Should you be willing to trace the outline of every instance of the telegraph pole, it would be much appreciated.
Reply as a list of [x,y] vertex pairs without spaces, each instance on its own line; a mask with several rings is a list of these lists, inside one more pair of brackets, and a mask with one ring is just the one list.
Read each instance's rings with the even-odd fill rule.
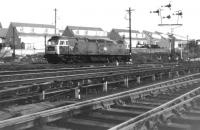
[[131,14],[133,10],[129,7],[129,10],[127,10],[129,14],[129,54],[131,57],[132,51],[132,42],[131,29]]
[[189,45],[188,44],[189,36],[187,34],[187,44],[188,48],[186,49],[188,49],[187,56],[188,61],[189,59]]
[[55,36],[56,34],[56,30],[57,18],[57,9],[56,8],[54,9],[55,13]]
[[45,55],[46,53],[46,43],[47,35],[45,34],[44,38],[45,50]]
[[15,28],[13,26],[12,30],[13,28],[13,54],[12,55],[14,59],[15,57]]

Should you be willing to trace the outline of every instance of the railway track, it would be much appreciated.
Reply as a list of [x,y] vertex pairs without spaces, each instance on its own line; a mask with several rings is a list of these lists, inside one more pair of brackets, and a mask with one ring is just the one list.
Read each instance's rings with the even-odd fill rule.
[[[153,71],[154,78],[156,78],[154,73],[167,72],[172,70],[172,68],[167,66],[168,67],[150,67],[152,68],[140,67],[136,68],[132,66],[121,66],[119,67],[106,67],[84,68],[75,69],[69,68],[62,68],[58,70],[56,69],[32,70],[16,71],[2,72],[1,80],[6,80],[0,82],[1,87],[0,94],[0,106],[6,106],[10,105],[17,104],[23,105],[24,104],[40,102],[46,100],[53,101],[60,100],[60,97],[66,99],[71,100],[68,98],[74,98],[74,93],[79,85],[80,80],[84,81],[90,78],[99,78],[98,81],[94,82],[90,84],[84,83],[81,86],[81,91],[85,91],[84,95],[88,95],[88,91],[92,88],[98,87],[97,92],[99,87],[105,85],[101,81],[102,78],[107,77],[107,80],[105,83],[109,85],[116,86],[116,84],[123,84],[126,80],[125,87],[128,87],[128,84],[132,82],[136,82],[136,74],[144,74],[144,77],[151,77]],[[114,88],[110,87],[112,91],[116,89],[122,90],[123,87],[118,88]],[[70,85],[72,80],[79,80],[74,83]],[[182,66],[175,66],[180,69]],[[16,80],[7,81],[14,78]],[[123,78],[125,74],[125,79],[120,79]],[[53,81],[58,80],[58,83]],[[36,76],[38,78],[32,78]],[[113,77],[109,79],[108,77]],[[46,77],[44,76],[49,75]]]
[[[169,107],[169,108],[174,107],[173,104],[179,102],[185,98],[188,98],[188,95],[195,94],[198,95],[200,91],[199,85],[199,81],[194,80],[183,84],[181,83],[175,84],[175,88],[169,88],[167,90],[163,90],[157,89],[140,92],[137,93],[138,98],[135,99],[122,97],[122,98],[115,100],[109,102],[104,104],[103,108],[97,109],[92,110],[88,112],[88,111],[81,113],[69,118],[68,117],[49,124],[51,126],[60,128],[75,129],[93,129],[97,130],[108,129],[112,130],[125,129],[131,129],[129,130],[136,129],[153,129],[158,128],[167,129],[168,125],[160,127],[156,126],[157,122],[153,122],[155,126],[151,126],[151,121],[146,121],[147,123],[146,125],[144,120],[142,123],[144,124],[139,127],[137,126],[127,126],[131,123],[134,123],[134,118],[136,122],[136,119],[147,113],[153,114]],[[178,122],[178,117],[172,117],[172,118]],[[178,127],[184,128],[185,126],[178,126],[173,128],[180,128]],[[149,115],[150,117],[153,115]],[[121,123],[125,121],[125,123]],[[117,126],[117,124],[121,124]]]
[[[119,67],[97,67],[93,68],[89,67],[79,68],[71,68],[53,69],[32,70],[16,71],[12,71],[0,72],[0,85],[5,87],[15,85],[25,83],[23,84],[27,84],[31,82],[31,81],[35,81],[34,84],[37,81],[40,81],[44,79],[44,83],[49,77],[51,81],[53,79],[51,78],[58,79],[60,75],[62,78],[62,76],[66,77],[67,76],[72,77],[73,75],[76,76],[80,75],[89,74],[94,73],[92,74],[99,73],[113,73],[119,71],[128,71],[126,70],[134,71],[138,71],[154,69],[154,68],[155,67],[141,67],[125,66],[121,66]],[[157,69],[161,67],[156,67],[155,69]],[[165,68],[170,68],[168,67],[167,67]]]
[[[150,67],[152,68],[140,67],[136,68],[132,66],[121,66],[119,67],[109,67],[87,68],[74,69],[70,68],[64,68],[57,70],[56,69],[32,70],[17,71],[1,72],[4,73],[10,73],[8,74],[15,73],[21,73],[23,74],[1,75],[1,80],[5,80],[0,82],[0,85],[2,85],[2,89],[0,91],[0,105],[4,106],[16,104],[23,104],[40,102],[44,100],[51,100],[56,97],[56,100],[64,95],[64,97],[71,98],[71,97],[75,98],[72,95],[77,87],[77,83],[76,85],[70,87],[69,83],[64,85],[62,83],[56,82],[48,82],[57,79],[61,80],[61,79],[65,80],[86,79],[90,78],[107,77],[111,77],[118,76],[118,81],[114,81],[117,79],[110,79],[108,84],[113,84],[122,83],[123,85],[124,79],[121,80],[122,77],[118,75],[144,73],[146,72],[150,77],[152,75],[147,72],[164,70],[166,71],[171,70],[171,68],[167,66],[168,67]],[[101,81],[96,83],[90,84],[86,84],[81,86],[82,90],[87,91],[89,91],[86,89],[97,86],[102,86],[103,84]],[[21,85],[23,83],[30,83],[28,84],[33,83],[33,85]],[[135,81],[134,75],[133,78],[129,78],[129,81]],[[12,78],[16,78],[12,81],[5,81]],[[45,91],[45,99],[40,97],[44,97],[43,91]],[[43,83],[36,84],[39,82],[45,82]],[[52,87],[53,83],[56,87]],[[45,76],[48,75],[48,77],[43,77],[41,76]],[[37,78],[31,78],[34,77],[37,76]],[[18,83],[21,86],[17,86]],[[14,87],[11,85],[17,85]],[[19,78],[24,78],[23,80]],[[118,88],[116,88],[120,90],[122,89]],[[38,73],[38,71],[40,72],[42,73]],[[20,80],[15,80],[18,79],[20,79]]]
[[[65,68],[57,70],[53,69],[49,70],[31,70],[17,71],[1,72],[3,73],[0,77],[1,81],[0,84],[1,88],[0,91],[0,95],[1,99],[4,98],[4,95],[8,96],[9,94],[13,96],[18,95],[24,95],[24,93],[18,92],[16,91],[22,91],[25,89],[29,89],[29,92],[26,92],[26,95],[34,95],[35,92],[37,92],[41,91],[41,87],[37,87],[40,85],[43,86],[47,84],[51,84],[53,82],[51,81],[59,80],[57,81],[64,80],[69,80],[84,79],[99,77],[104,77],[109,76],[126,74],[131,73],[146,72],[155,70],[155,71],[159,70],[170,69],[169,67],[161,68],[156,68],[154,67],[150,68],[140,67],[136,69],[135,67],[129,66],[125,66],[121,67],[109,67],[89,68],[71,69]],[[68,87],[67,88],[62,85],[62,89],[72,89]],[[11,75],[4,75],[5,73],[9,73]],[[29,73],[34,71],[38,71],[34,73]],[[47,71],[52,71],[50,72],[46,72]],[[23,84],[27,84],[28,85],[23,85]],[[22,74],[18,74],[19,73],[23,73]],[[16,73],[18,73],[17,74],[13,74]],[[77,87],[76,84],[75,87]],[[42,71],[43,71],[45,72],[41,72]],[[39,83],[41,84],[36,84]],[[35,85],[30,85],[33,84]],[[8,99],[7,102],[9,101]]]
[[[195,75],[188,76],[147,86],[111,95],[104,97],[84,101],[65,106],[44,111],[22,116],[2,121],[0,121],[0,128],[5,129],[3,128],[9,129],[13,128],[18,129],[26,129],[31,127],[35,127],[33,129],[44,127],[47,125],[51,127],[56,127],[56,129],[62,128],[69,129],[105,129],[117,130],[122,129],[131,129],[135,128],[139,129],[146,126],[145,121],[148,122],[146,119],[150,116],[161,112],[167,108],[175,107],[175,104],[181,103],[186,101],[190,98],[194,97],[200,93],[199,87],[200,79],[199,80],[200,74],[193,74]],[[143,125],[136,123],[143,120]],[[166,125],[164,128],[169,126]],[[135,124],[133,127],[134,122]]]
[[[95,67],[102,66],[113,66],[113,64],[99,63],[80,63],[78,64],[0,64],[0,71],[5,71],[5,70],[9,71],[22,70],[29,70],[44,69],[50,69],[55,68],[53,69],[62,68],[77,68],[84,67],[97,66]],[[121,63],[121,65],[125,65],[123,64]]]

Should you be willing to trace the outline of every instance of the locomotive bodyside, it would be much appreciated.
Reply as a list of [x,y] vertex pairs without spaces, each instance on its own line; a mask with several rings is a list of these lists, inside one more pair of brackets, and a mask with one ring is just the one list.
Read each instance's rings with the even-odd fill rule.
[[119,44],[114,41],[106,39],[94,38],[75,38],[65,37],[53,36],[48,42],[48,44],[46,48],[45,59],[46,57],[49,62],[56,63],[61,61],[64,62],[112,62],[117,60],[120,61],[128,61],[129,59],[128,50],[126,49],[124,44]]

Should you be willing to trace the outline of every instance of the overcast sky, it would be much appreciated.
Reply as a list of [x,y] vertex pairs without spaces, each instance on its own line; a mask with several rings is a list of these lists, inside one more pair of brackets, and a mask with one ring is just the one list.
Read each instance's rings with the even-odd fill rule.
[[[158,24],[160,24],[160,18],[155,14],[150,14],[150,12],[159,8],[163,5],[167,4],[171,1],[167,0],[1,0],[0,17],[0,21],[5,29],[9,24],[11,22],[24,22],[31,23],[50,24],[54,24],[54,8],[57,8],[57,24],[60,29],[64,29],[68,25],[79,26],[102,27],[105,31],[109,31],[113,28],[124,28],[124,29],[128,27],[128,16],[126,10],[130,7],[136,10],[132,14],[132,28],[140,31],[142,30],[157,31],[155,30],[161,31],[165,33],[170,32],[170,27],[159,27]],[[197,0],[171,0],[172,7],[171,11],[165,7],[163,11],[162,10],[163,16],[178,10],[183,10],[183,19],[179,18],[179,23],[183,24],[183,26],[175,29],[174,33],[184,36],[189,35],[190,38],[200,38],[200,16],[198,13],[200,12],[199,1]],[[172,20],[164,20],[163,23],[176,23],[178,17],[173,16]]]

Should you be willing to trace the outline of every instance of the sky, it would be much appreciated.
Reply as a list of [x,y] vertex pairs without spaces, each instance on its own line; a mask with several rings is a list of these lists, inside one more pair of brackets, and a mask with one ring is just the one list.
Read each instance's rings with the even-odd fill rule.
[[[155,31],[160,31],[164,33],[171,32],[171,27],[161,27],[157,25],[161,23],[160,17],[156,14],[153,14],[149,12],[159,9],[162,6],[171,3],[172,7],[171,10],[167,8],[162,8],[162,16],[166,16],[170,14],[174,13],[174,11],[182,10],[183,14],[183,18],[179,18],[179,23],[184,25],[174,29],[174,34],[177,34],[186,38],[188,34],[189,38],[200,39],[200,20],[199,15],[200,9],[198,0],[135,0],[1,0],[0,17],[0,21],[5,29],[7,28],[11,22],[33,23],[46,24],[54,24],[54,9],[57,8],[57,25],[59,29],[64,29],[68,25],[74,26],[78,26],[101,27],[104,31],[109,31],[113,28],[128,29],[128,15],[127,11],[129,7],[133,9],[132,16],[132,29],[142,31],[142,30]],[[177,23],[177,16],[172,15],[172,19],[168,20],[163,18],[163,23],[170,23],[172,24]]]

